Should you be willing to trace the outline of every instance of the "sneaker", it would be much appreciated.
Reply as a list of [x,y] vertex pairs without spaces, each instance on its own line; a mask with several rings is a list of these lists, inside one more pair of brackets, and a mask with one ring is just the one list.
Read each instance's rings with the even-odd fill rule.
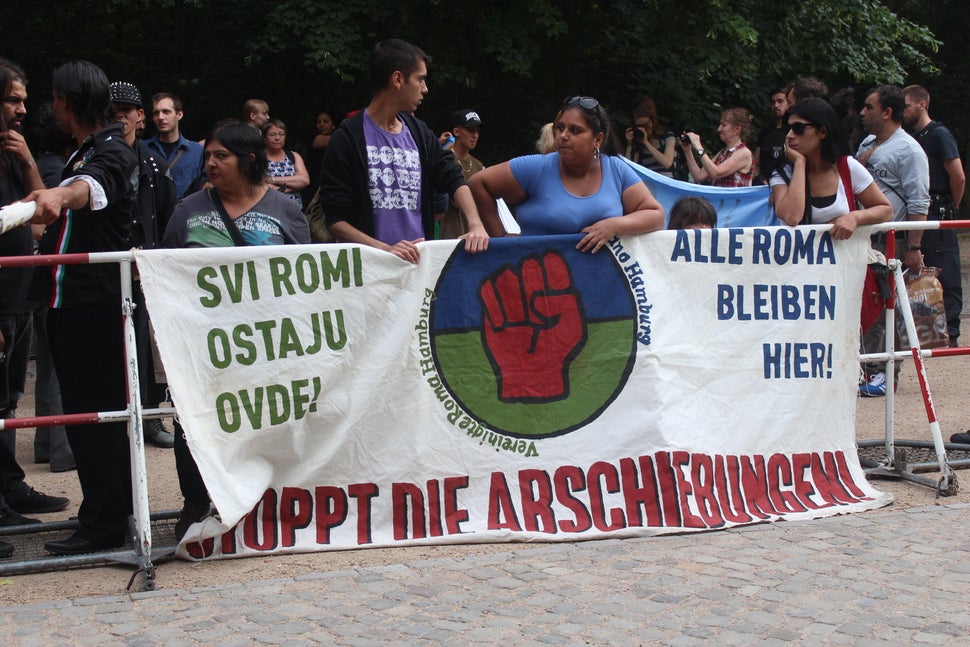
[[18,513],[47,513],[56,512],[65,509],[70,503],[69,498],[52,496],[39,492],[24,484],[22,491],[5,495],[7,505]]
[[970,430],[966,431],[952,434],[950,438],[950,442],[960,444],[970,445]]
[[859,390],[860,395],[864,397],[881,397],[886,395],[886,381],[884,373],[880,372],[869,377],[867,383],[860,385]]
[[40,520],[26,517],[23,516],[14,510],[8,507],[0,508],[0,527],[4,527],[37,524],[41,523]]
[[175,525],[174,530],[176,541],[180,542],[191,525],[201,521],[209,515],[211,511],[211,507],[208,503],[204,506],[185,503],[181,512],[178,520]]
[[144,438],[148,442],[160,448],[173,448],[175,443],[174,435],[165,429],[160,419],[149,419],[143,421]]

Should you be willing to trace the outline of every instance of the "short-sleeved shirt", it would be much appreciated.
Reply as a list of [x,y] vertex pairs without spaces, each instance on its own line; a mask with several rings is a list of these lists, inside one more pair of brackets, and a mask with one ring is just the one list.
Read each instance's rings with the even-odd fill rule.
[[363,127],[366,144],[369,192],[373,206],[375,238],[389,245],[393,245],[403,240],[413,240],[425,237],[421,212],[422,174],[420,155],[411,132],[405,127],[398,133],[391,133],[380,128],[365,111]]
[[928,126],[912,135],[925,151],[928,159],[929,171],[929,190],[931,194],[950,194],[950,179],[944,163],[950,160],[960,158],[956,140],[947,128],[938,122],[932,121]]
[[[305,217],[295,203],[276,191],[269,190],[250,210],[233,221],[249,246],[289,244],[306,244],[310,242],[308,225]],[[201,191],[189,195],[178,203],[166,229],[161,246],[168,248],[199,247],[231,247],[235,244],[207,191]]]
[[[812,211],[812,224],[822,224],[827,223],[855,209],[849,205],[847,196],[840,174],[838,184],[837,195],[832,196],[813,198]],[[865,167],[854,158],[848,157],[848,163],[854,196],[857,196],[868,188],[874,181]],[[769,183],[771,188],[787,183],[776,170],[771,176]],[[784,168],[790,178],[793,170],[790,164]]]
[[642,181],[633,169],[619,158],[607,155],[601,155],[602,178],[600,187],[594,194],[584,197],[575,196],[566,190],[561,181],[558,152],[545,155],[530,155],[510,160],[511,173],[528,196],[516,209],[516,218],[522,230],[522,235],[546,235],[578,233],[584,228],[605,218],[623,215],[622,194],[625,189]]

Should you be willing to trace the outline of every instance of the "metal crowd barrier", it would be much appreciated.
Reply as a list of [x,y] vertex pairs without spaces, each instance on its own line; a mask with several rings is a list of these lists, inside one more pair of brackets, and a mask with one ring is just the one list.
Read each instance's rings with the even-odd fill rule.
[[[124,342],[127,382],[127,406],[125,410],[10,419],[0,419],[0,429],[15,429],[127,420],[131,459],[133,514],[129,520],[131,548],[70,556],[53,556],[16,561],[18,556],[0,561],[0,575],[21,574],[94,564],[117,563],[134,565],[137,569],[128,587],[139,573],[144,576],[144,588],[151,591],[155,584],[155,560],[174,553],[172,546],[161,551],[153,549],[142,417],[159,417],[175,415],[174,408],[142,409],[134,326],[132,318],[136,306],[133,299],[131,265],[134,259],[132,251],[83,254],[43,255],[0,258],[0,267],[50,266],[92,263],[118,263],[121,280],[121,312],[124,328]],[[0,528],[0,537],[42,533],[79,527],[76,521],[65,521]]]
[[[935,488],[939,496],[952,496],[958,492],[959,486],[953,466],[970,467],[970,461],[948,461],[947,450],[970,451],[970,446],[944,442],[925,368],[924,358],[970,355],[970,347],[927,349],[921,349],[904,280],[902,263],[895,257],[895,230],[970,229],[970,220],[914,221],[885,223],[872,226],[873,231],[886,232],[886,259],[891,272],[890,283],[891,295],[886,304],[885,326],[886,330],[884,353],[860,354],[860,361],[886,361],[885,440],[859,443],[860,447],[871,447],[881,443],[885,449],[885,457],[879,461],[860,459],[867,475],[898,478]],[[905,447],[928,448],[926,441],[896,441],[894,412],[895,400],[895,362],[909,357],[913,359],[932,438],[931,444],[937,458],[936,462],[913,464],[907,463]],[[911,349],[895,351],[895,317],[897,306],[903,320]],[[935,480],[917,475],[917,472],[940,471],[940,477]]]

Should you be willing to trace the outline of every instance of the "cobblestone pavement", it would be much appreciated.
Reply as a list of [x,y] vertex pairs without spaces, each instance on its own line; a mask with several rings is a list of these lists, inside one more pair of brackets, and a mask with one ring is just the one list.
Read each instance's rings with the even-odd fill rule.
[[529,645],[694,645],[702,642],[723,645],[866,645],[901,644],[966,645],[970,639],[970,615],[967,600],[970,503],[883,511],[804,522],[785,522],[701,534],[563,544],[509,545],[508,551],[458,560],[447,558],[189,590],[161,590],[119,596],[59,601],[30,606],[0,608],[0,636],[4,645],[167,645],[358,645],[427,643]]

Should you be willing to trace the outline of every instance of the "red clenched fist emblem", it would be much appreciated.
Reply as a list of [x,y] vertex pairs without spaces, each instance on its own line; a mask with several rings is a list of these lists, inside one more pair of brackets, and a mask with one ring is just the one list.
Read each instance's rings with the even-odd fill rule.
[[486,278],[478,290],[483,308],[483,339],[485,348],[497,377],[499,398],[506,402],[531,402],[564,399],[568,394],[568,370],[570,362],[578,355],[586,340],[586,327],[580,295],[573,285],[569,269],[562,255],[557,252],[548,252],[543,255],[527,257],[518,267],[506,266]]

